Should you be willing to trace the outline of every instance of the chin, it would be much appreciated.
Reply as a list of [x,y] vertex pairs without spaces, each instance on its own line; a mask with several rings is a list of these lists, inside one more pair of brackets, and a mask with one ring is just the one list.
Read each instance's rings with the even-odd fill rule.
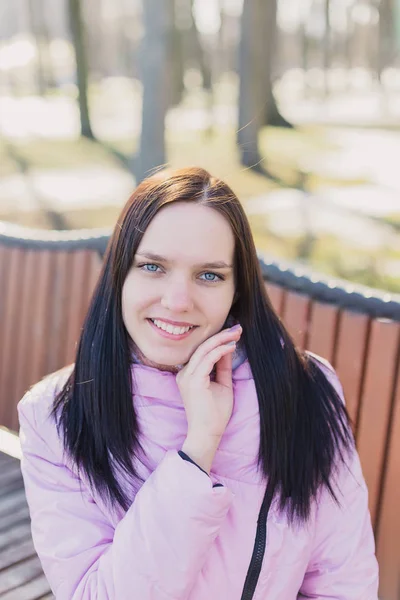
[[157,355],[153,353],[149,353],[146,357],[145,362],[146,360],[154,366],[160,368],[165,367],[172,368],[176,366],[185,364],[189,359],[185,356],[176,354],[176,356],[170,354],[168,355]]

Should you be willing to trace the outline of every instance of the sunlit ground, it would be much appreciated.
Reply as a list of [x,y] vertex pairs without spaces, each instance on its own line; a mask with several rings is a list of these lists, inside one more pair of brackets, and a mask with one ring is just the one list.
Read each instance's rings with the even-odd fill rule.
[[22,455],[19,438],[18,435],[3,427],[0,427],[0,452],[7,454],[16,458],[21,459]]
[[[298,125],[296,130],[265,128],[260,137],[260,150],[265,159],[263,165],[279,180],[274,182],[240,165],[236,139],[237,79],[229,75],[216,86],[212,99],[201,89],[196,71],[186,75],[191,87],[180,106],[170,109],[166,121],[167,160],[171,166],[201,165],[228,182],[247,208],[259,249],[265,253],[303,261],[319,270],[400,293],[400,239],[398,231],[385,223],[400,223],[400,186],[397,166],[400,147],[398,82],[394,71],[384,93],[360,77],[351,91],[340,72],[331,77],[332,98],[324,99],[321,87],[313,88],[318,73],[308,73],[302,84],[299,72],[294,71],[284,77],[276,89],[285,116]],[[49,211],[62,214],[64,228],[112,226],[135,184],[132,172],[140,129],[141,85],[135,80],[113,78],[90,85],[90,99],[93,129],[99,144],[80,138],[75,86],[69,85],[42,98],[24,94],[14,98],[4,89],[0,102],[0,218],[35,227],[50,228],[56,226],[48,217]],[[280,186],[296,187],[302,184],[306,190],[306,195]],[[124,165],[114,151],[124,158]],[[312,193],[312,201],[304,201]]]

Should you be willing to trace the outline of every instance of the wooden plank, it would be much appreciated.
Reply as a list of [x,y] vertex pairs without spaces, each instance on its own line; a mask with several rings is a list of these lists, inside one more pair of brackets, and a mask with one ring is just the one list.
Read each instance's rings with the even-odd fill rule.
[[9,420],[11,429],[18,431],[19,426],[16,406],[18,402],[32,383],[29,377],[30,370],[29,365],[33,354],[38,351],[34,344],[34,331],[36,326],[36,317],[38,286],[38,280],[40,265],[40,251],[27,250],[25,254],[26,267],[25,270],[25,279],[23,289],[23,296],[21,301],[20,326],[18,339],[17,343],[18,347],[18,359],[15,365],[14,374],[14,387],[9,405]]
[[0,570],[7,569],[16,564],[22,561],[32,557],[36,555],[32,539],[30,538],[15,546],[9,548],[5,551],[0,553]]
[[47,345],[51,330],[50,328],[49,315],[53,301],[52,294],[52,282],[55,265],[54,253],[49,250],[40,252],[37,270],[37,290],[34,309],[35,317],[35,326],[33,334],[32,346],[37,350],[31,354],[29,364],[29,377],[27,377],[29,385],[35,383],[47,373],[46,368]]
[[0,451],[0,468],[8,464],[15,464],[15,458],[6,453],[2,451]]
[[308,322],[310,302],[310,298],[307,296],[293,292],[286,292],[282,318],[285,325],[294,342],[299,348],[304,349],[305,347],[308,331],[309,322]]
[[8,514],[20,508],[26,504],[25,492],[24,489],[18,489],[4,497],[0,497],[0,517]]
[[380,599],[400,598],[400,469],[400,371],[397,380],[397,388],[391,426],[390,438],[388,446],[387,463],[385,477],[382,487],[382,497],[377,534],[377,556],[380,567]]
[[12,513],[6,514],[0,517],[0,532],[8,529],[14,526],[15,524],[25,522],[30,522],[30,518],[29,509],[26,502],[18,508],[12,511]]
[[365,478],[369,491],[369,503],[372,521],[375,526],[377,514],[377,504],[384,465],[384,454],[388,430],[392,396],[394,387],[395,372],[400,335],[400,324],[385,320],[374,320],[372,323],[366,367],[365,383],[361,401],[360,417],[357,434],[357,445]]
[[46,340],[47,349],[46,358],[46,368],[45,373],[51,373],[64,366],[63,362],[65,345],[67,337],[67,333],[68,323],[66,317],[67,312],[66,310],[69,299],[69,287],[71,283],[72,275],[72,254],[65,251],[54,252],[55,260],[55,269],[53,273],[53,280],[51,308],[48,315],[50,326],[49,334]]
[[92,298],[95,289],[98,282],[99,276],[103,266],[103,263],[101,258],[97,252],[93,251],[90,256],[89,270],[88,277],[88,285],[86,288],[86,293],[82,309],[83,313],[82,316],[82,320],[86,316],[86,312]]
[[339,313],[338,328],[336,346],[334,350],[333,365],[337,373],[343,387],[347,409],[353,424],[354,432],[356,432],[357,426],[357,418],[366,359],[368,338],[369,334],[370,320],[367,316],[349,311],[344,310]]
[[282,315],[283,307],[284,293],[284,289],[280,286],[267,282],[266,283],[267,294],[272,305],[276,313],[280,316]]
[[[1,339],[0,348],[0,376],[2,372],[2,365],[5,358],[6,350],[4,341],[5,337],[6,316],[7,294],[5,291],[9,289],[10,263],[11,249],[6,247],[0,246],[0,291],[1,289],[0,298],[0,341]],[[0,425],[2,422],[2,409],[5,404],[5,399],[2,395],[2,387],[0,381]]]
[[20,523],[16,524],[12,527],[4,530],[0,533],[0,554],[10,549],[15,546],[17,546],[22,542],[31,539],[31,531],[30,522],[25,522]]
[[[37,600],[41,598],[53,598],[51,591],[34,548],[31,535],[31,525],[28,506],[26,501],[19,459],[0,453],[0,589],[0,596],[2,600],[5,598],[19,600],[24,599]],[[15,493],[4,494],[4,487],[11,482],[18,483],[22,488]]]
[[68,323],[67,336],[65,346],[65,353],[62,361],[64,365],[69,364],[75,360],[76,348],[80,335],[81,329],[83,323],[82,312],[82,307],[87,297],[86,286],[89,285],[90,253],[86,250],[73,252],[71,271],[73,275],[70,285],[70,293],[67,307],[66,308],[66,320]]
[[2,594],[1,600],[37,600],[45,594],[48,594],[50,590],[50,587],[43,573],[37,577],[29,582],[14,589],[3,595]]
[[[22,479],[16,479],[12,481],[10,481],[6,484],[1,483],[0,495],[0,499],[1,498],[23,488],[24,487]],[[0,520],[1,522],[1,517]]]
[[21,309],[21,301],[25,271],[24,250],[17,248],[13,248],[9,256],[10,264],[10,272],[7,286],[5,292],[4,324],[3,339],[1,340],[2,352],[0,364],[0,424],[11,428],[11,424],[9,418],[10,411],[9,410],[10,403],[14,403],[14,398],[12,397],[14,372],[18,357],[18,353],[17,340],[20,322],[19,317]]
[[10,487],[22,482],[22,478],[21,471],[17,465],[7,465],[0,472],[1,476],[0,483],[1,481],[0,492],[0,497],[3,496]]
[[334,347],[336,336],[338,317],[338,310],[335,306],[321,303],[316,301],[312,301],[308,334],[307,345],[307,349],[324,358],[332,363],[334,356]]
[[35,556],[23,562],[19,563],[0,573],[0,597],[3,594],[21,586],[43,574],[43,572],[39,558]]
[[11,461],[3,464],[2,466],[1,473],[1,479],[3,482],[3,480],[8,474],[12,473],[16,473],[21,474],[20,463],[17,459],[15,459]]

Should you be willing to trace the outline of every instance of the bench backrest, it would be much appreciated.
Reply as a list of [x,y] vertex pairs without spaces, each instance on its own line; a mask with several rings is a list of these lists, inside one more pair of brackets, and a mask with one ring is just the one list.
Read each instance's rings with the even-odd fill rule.
[[[396,299],[368,293],[360,288],[354,291],[311,279],[273,264],[262,263],[267,288],[272,304],[299,347],[310,350],[328,359],[337,371],[342,383],[370,496],[370,509],[375,531],[381,572],[381,597],[388,600],[397,599],[400,588],[400,422],[400,302]],[[0,424],[18,431],[16,405],[28,387],[46,375],[72,362],[81,327],[101,266],[101,255],[107,241],[107,236],[84,237],[77,235],[72,241],[53,234],[47,239],[22,239],[14,233],[0,236]]]

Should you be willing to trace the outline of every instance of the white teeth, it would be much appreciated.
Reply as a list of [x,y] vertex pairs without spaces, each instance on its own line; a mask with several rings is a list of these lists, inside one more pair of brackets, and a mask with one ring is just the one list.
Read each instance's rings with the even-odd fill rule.
[[158,320],[151,319],[152,322],[159,328],[165,331],[174,335],[181,335],[187,332],[192,328],[191,326],[181,327],[174,326],[166,323],[162,321]]

